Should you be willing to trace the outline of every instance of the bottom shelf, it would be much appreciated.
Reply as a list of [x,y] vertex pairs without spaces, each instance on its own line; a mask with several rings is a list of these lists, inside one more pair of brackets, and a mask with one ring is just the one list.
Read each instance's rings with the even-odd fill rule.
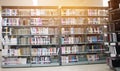
[[28,64],[16,64],[12,65],[0,65],[4,68],[11,68],[14,67],[12,68],[19,67],[30,67],[32,65]]
[[44,66],[42,67],[47,66],[59,66],[59,63],[52,63],[50,64],[31,64],[32,67],[41,67]]
[[[52,63],[50,64],[22,64],[16,65],[18,64],[10,65],[2,65],[3,68],[10,68],[23,67],[38,67],[51,66],[59,66],[59,63]],[[88,64],[94,64],[105,63],[107,61],[105,60],[102,60],[98,61],[86,61],[80,62],[66,63],[62,63],[62,65],[75,65]]]
[[105,60],[102,60],[98,61],[87,61],[79,62],[67,63],[62,63],[62,65],[74,65],[87,64],[96,64],[105,63],[107,61]]
[[44,66],[42,67],[47,66],[59,66],[59,63],[53,63],[49,64],[20,64],[8,65],[1,65],[1,67],[6,68],[10,68],[23,67],[40,67]]

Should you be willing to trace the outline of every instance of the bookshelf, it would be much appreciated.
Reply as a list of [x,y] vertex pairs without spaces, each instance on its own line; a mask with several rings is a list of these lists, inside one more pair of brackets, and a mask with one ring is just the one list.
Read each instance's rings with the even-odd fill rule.
[[111,0],[107,3],[109,3],[109,21],[110,23],[108,25],[108,30],[109,34],[108,35],[109,47],[110,55],[108,59],[108,65],[111,67],[109,68],[115,69],[119,67],[120,67],[120,47],[119,49],[120,45],[120,16],[119,18],[120,14],[119,12],[120,10],[120,0]]
[[59,57],[58,52],[59,54],[58,41],[58,26],[59,24],[58,19],[59,14],[58,13],[58,7],[52,6],[37,7],[31,6],[3,6],[2,9],[2,15],[3,21],[2,25],[3,45],[2,56],[3,60],[2,65],[4,67],[19,67],[44,66],[55,66],[59,65]]
[[107,38],[103,35],[107,33],[107,28],[104,28],[104,26],[107,26],[107,22],[108,18],[107,13],[107,8],[99,7],[78,7],[68,6],[64,6],[62,7],[61,8],[61,41],[61,61],[62,65],[66,65],[83,64],[101,63],[105,62],[106,53],[105,55],[106,48],[104,46],[104,42],[107,41],[103,39],[105,38]]
[[60,8],[57,6],[2,6],[2,46],[3,44],[2,53],[2,67],[26,67],[47,66],[52,66],[82,64],[104,63],[107,55],[105,53],[106,49],[104,46],[104,42],[106,42],[106,38],[105,36],[107,27],[103,27],[108,25],[107,24],[108,19],[107,12],[107,7],[87,7],[63,6]]

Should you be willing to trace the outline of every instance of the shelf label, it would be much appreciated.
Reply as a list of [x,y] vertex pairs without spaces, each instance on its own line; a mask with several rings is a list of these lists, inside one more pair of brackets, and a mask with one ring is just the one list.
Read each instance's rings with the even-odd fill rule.
[[110,45],[116,45],[116,43],[110,43]]

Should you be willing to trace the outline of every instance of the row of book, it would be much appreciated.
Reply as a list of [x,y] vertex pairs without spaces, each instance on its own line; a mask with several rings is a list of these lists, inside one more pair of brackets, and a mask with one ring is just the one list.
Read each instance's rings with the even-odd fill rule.
[[108,18],[101,18],[97,17],[99,18],[63,18],[62,17],[61,22],[63,25],[67,25],[74,24],[72,25],[77,24],[106,24],[108,21],[107,22]]
[[47,64],[54,63],[58,63],[58,57],[57,56],[55,57],[56,56],[51,57],[45,56],[46,57],[41,56],[39,57],[32,57],[31,59],[28,57],[18,57],[20,58],[17,57],[13,58],[9,58],[3,57],[2,60],[2,65],[18,65],[21,64],[19,65],[23,64],[21,65],[30,64]]
[[30,51],[31,53],[31,55],[34,56],[38,56],[51,55],[57,55],[59,51],[59,49],[54,47],[46,48],[39,48],[39,46],[36,47],[38,48],[34,48],[30,49],[29,47],[25,47],[19,48],[17,47],[13,49],[3,49],[2,52],[2,56],[30,56]]
[[101,10],[103,9],[98,10],[96,9],[92,10],[94,9],[89,9],[88,11],[88,15],[91,16],[107,16],[108,10],[103,10],[105,9]]
[[58,38],[57,37],[53,37],[43,36],[44,37],[40,36],[36,36],[29,38],[31,37],[20,37],[19,39],[16,37],[7,38],[9,37],[7,36],[5,36],[2,40],[3,45],[15,45],[19,44],[24,45],[31,45],[29,44],[34,45],[42,45],[53,44],[57,44],[58,40]]
[[87,36],[87,42],[93,43],[96,42],[103,42],[104,40],[102,35],[98,36]]
[[104,29],[103,31],[103,27],[87,27],[86,29],[86,33],[103,33]]
[[[59,48],[54,47],[44,48],[40,48],[40,46],[36,46],[36,47],[31,49],[28,47],[17,48],[17,47],[14,49],[3,49],[2,51],[2,55],[5,56],[29,56],[30,55],[30,51],[31,51],[31,55],[34,56],[42,56],[47,55],[45,56],[49,55],[47,56],[52,55],[57,55],[59,52]],[[61,49],[62,54],[77,54],[84,53],[88,52],[86,53],[93,52],[104,52],[105,51],[105,47],[104,49],[102,45],[91,45],[87,46],[83,45],[81,46],[75,45],[73,46],[62,46]]]
[[108,41],[113,42],[117,42],[117,40],[120,40],[116,38],[120,38],[116,36],[119,34],[115,33],[110,33],[112,34],[108,34]]
[[83,45],[81,46],[75,45],[73,46],[62,46],[61,49],[62,54],[78,54],[83,53],[96,52],[104,52],[105,51],[105,47],[104,49],[102,45],[86,45],[88,46]]
[[83,49],[87,52],[98,52],[102,53],[102,52],[106,51],[106,48],[101,45],[88,45]]
[[101,56],[100,56],[96,54],[90,54],[92,55],[88,54],[90,55],[72,55],[66,56],[62,56],[62,63],[66,63],[64,64],[69,63],[82,62],[90,62],[91,61],[92,62],[102,60]]
[[43,28],[37,27],[32,27],[34,28],[30,28],[31,32],[32,35],[39,34],[43,35],[46,34],[46,35],[51,34],[57,34],[58,33],[58,29],[56,28],[45,28],[41,27]]
[[25,64],[29,64],[27,63],[28,59],[29,58],[2,58],[2,65],[14,65]]
[[74,54],[82,52],[85,52],[85,46],[83,45],[84,46],[80,46],[74,45],[76,46],[62,46],[61,49],[62,54]]
[[31,33],[29,28],[10,28],[10,34],[13,35],[11,34],[16,35],[30,35]]
[[[18,40],[17,37],[14,37],[8,38],[8,36],[6,36],[2,39],[2,43],[5,44],[13,45],[22,44],[27,44],[38,45],[42,44],[40,45],[44,44],[42,45],[53,44],[57,44],[58,40],[58,39],[55,35],[54,37],[46,36],[41,36],[27,37],[20,37]],[[71,36],[66,36],[61,38],[61,43],[64,44],[77,44],[87,42],[92,43],[99,42],[103,42],[104,40],[102,35],[98,36],[87,36],[86,41],[84,37],[80,37],[79,35],[79,37]]]
[[85,32],[85,28],[76,28],[70,27],[72,28],[61,28],[61,33],[64,34],[81,34]]
[[3,9],[2,11],[2,15],[5,16],[57,16],[58,14],[58,13],[57,9]]
[[26,45],[30,45],[31,41],[31,38],[29,37],[20,37],[18,40],[18,44]]
[[[42,37],[40,36],[35,36],[33,37],[32,37],[30,42],[32,42],[30,43],[34,45],[37,44],[42,44],[40,45],[44,44],[42,45],[53,44],[57,44],[58,42],[58,38],[56,37],[43,36]],[[22,41],[21,40],[21,42],[22,42]]]
[[59,51],[58,48],[52,47],[48,47],[50,48],[32,48],[31,51],[32,56],[36,56],[47,55],[57,55]]
[[99,36],[87,36],[86,38],[84,37],[78,37],[70,36],[66,36],[61,38],[61,43],[64,44],[77,44],[75,43],[79,44],[78,43],[90,42],[88,43],[100,42],[104,41],[103,38],[103,36],[101,35]]
[[104,29],[103,31],[103,27],[93,27],[89,26],[85,28],[81,27],[82,28],[72,28],[74,27],[66,28],[61,28],[61,33],[64,34],[80,34],[89,33],[87,34],[94,33],[103,33]]
[[49,28],[41,27],[37,27],[25,28],[26,27],[20,28],[13,28],[7,27],[3,27],[2,30],[4,32],[8,32],[11,36],[12,34],[15,35],[38,35],[36,34],[40,35],[44,35],[55,34],[57,35],[58,31],[58,28]]
[[21,47],[23,48],[10,49],[3,49],[2,52],[2,56],[29,56],[30,54],[30,48],[28,47]]
[[[2,15],[5,16],[27,16],[25,15],[30,16],[49,16],[47,15],[51,16],[55,16],[59,14],[58,13],[57,9],[3,9],[2,11]],[[77,15],[82,16],[87,15],[92,16],[90,15],[95,16],[106,16],[106,15],[108,11],[103,9],[97,10],[99,9],[62,9],[61,14],[63,15],[67,15],[67,16],[71,15],[75,15],[79,16]]]
[[3,18],[2,21],[2,25],[5,26],[23,26],[26,25],[24,26],[34,25],[38,26],[45,25],[54,25],[58,23],[58,18]]
[[98,10],[100,9],[62,9],[61,14],[64,16],[87,16],[85,15],[92,16],[106,16],[108,11],[103,9]]
[[59,38],[55,37],[43,36],[36,36],[32,37],[31,38],[29,37],[23,37],[19,38],[19,40],[18,44],[25,44],[38,45],[42,45],[53,44],[57,44],[57,39]]
[[[10,34],[21,35],[50,35],[48,34],[53,35],[57,35],[58,33],[58,28],[52,28],[38,27],[24,28],[14,28],[4,27],[3,26],[2,31],[7,32]],[[81,27],[82,28],[73,28],[75,27],[67,28],[61,28],[61,33],[64,34],[82,34],[86,33],[90,34],[94,33],[96,33],[94,34],[99,33],[97,34],[102,33],[106,30],[103,29],[103,27],[93,27],[95,26],[91,27],[93,26],[89,26],[85,28]]]
[[6,35],[5,35],[2,40],[2,44],[5,45],[11,44],[12,45],[17,45],[17,43],[18,39],[15,37],[10,38]]
[[32,57],[32,59],[31,63],[34,64],[47,64],[54,63],[58,63],[58,56],[51,56],[53,57],[45,56],[42,56],[38,57]]
[[[26,25],[24,26],[35,25],[39,26],[44,25],[57,25],[59,21],[58,18],[46,18],[48,19],[44,18],[3,18],[2,21],[2,25],[5,26],[20,26],[18,25],[22,26]],[[108,18],[63,18],[62,17],[61,22],[63,25],[67,25],[74,24],[72,25],[77,24],[75,25],[80,24],[106,24],[108,21],[107,22]]]
[[34,64],[50,64],[51,62],[51,61],[50,57],[33,57],[31,63]]
[[84,42],[84,38],[80,37],[76,37],[71,36],[67,37],[62,37],[61,39],[61,43],[64,44],[78,44]]

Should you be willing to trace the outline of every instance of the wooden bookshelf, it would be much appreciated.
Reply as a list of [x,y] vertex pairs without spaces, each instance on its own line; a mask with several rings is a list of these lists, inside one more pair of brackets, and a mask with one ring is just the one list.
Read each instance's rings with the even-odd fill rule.
[[119,58],[120,52],[120,47],[119,49],[120,45],[119,46],[120,39],[119,41],[120,37],[120,33],[119,35],[120,31],[120,16],[119,18],[120,14],[119,12],[120,10],[120,0],[110,0],[109,3],[109,17],[108,32],[109,32],[108,37],[109,45],[110,55],[108,59],[108,66],[109,64],[110,68],[115,69],[119,67],[120,67],[120,59],[119,61],[120,56]]
[[107,38],[103,35],[106,34],[106,28],[103,26],[107,26],[108,20],[108,12],[107,7],[91,7],[67,6],[63,6],[60,8],[57,6],[2,6],[2,22],[3,20],[2,27],[3,46],[2,55],[3,60],[2,63],[2,67],[28,67],[49,66],[55,66],[80,64],[84,64],[103,63],[103,60],[104,62],[107,55],[108,54],[105,54],[106,49],[104,46],[105,38]]

